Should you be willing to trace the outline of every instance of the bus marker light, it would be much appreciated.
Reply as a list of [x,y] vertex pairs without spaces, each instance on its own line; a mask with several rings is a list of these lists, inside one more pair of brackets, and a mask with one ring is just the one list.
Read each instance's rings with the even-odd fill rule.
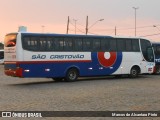
[[104,67],[99,67],[100,70],[104,69],[102,68]]
[[30,72],[30,70],[24,70],[24,72]]
[[110,67],[110,69],[113,69],[113,67]]
[[49,69],[45,69],[46,72],[49,72],[51,70]]
[[91,70],[94,68],[90,67],[91,68],[87,68]]

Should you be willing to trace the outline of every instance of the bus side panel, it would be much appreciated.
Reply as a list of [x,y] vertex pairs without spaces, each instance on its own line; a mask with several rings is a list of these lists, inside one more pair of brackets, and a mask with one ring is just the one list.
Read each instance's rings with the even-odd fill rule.
[[[121,52],[115,53],[110,53],[106,52],[102,53],[93,52],[92,54],[91,52],[92,59],[91,61],[83,62],[78,61],[76,62],[65,62],[67,61],[51,62],[52,61],[45,62],[35,61],[31,63],[32,62],[22,62],[24,63],[20,64],[20,68],[23,68],[24,73],[23,74],[24,77],[65,77],[67,70],[73,67],[77,68],[80,76],[102,76],[114,74],[121,74],[121,72],[119,69],[122,61],[122,54]],[[108,59],[104,59],[103,61],[100,61],[100,57],[99,54],[105,55],[106,53],[111,54],[115,54],[116,56],[114,61],[111,61]],[[111,56],[111,58],[109,58],[113,60],[112,55],[109,55]],[[107,66],[109,64],[112,66]],[[119,73],[115,71],[120,71]],[[105,63],[108,62],[108,64]]]
[[130,74],[130,72],[131,68],[135,65],[139,66],[143,72],[145,71],[146,73],[146,69],[144,69],[144,65],[142,64],[142,60],[143,60],[142,56],[140,52],[123,52],[123,58],[121,66],[122,74]]
[[[63,67],[59,68],[61,67],[57,67],[57,65],[48,63],[37,63],[39,62],[35,63],[37,62],[33,63],[25,63],[25,62],[22,64],[20,64],[20,68],[23,68],[23,72],[24,70],[23,75],[25,77],[50,77],[54,76],[58,77],[63,75],[63,72],[60,72],[60,71],[64,70]],[[59,72],[57,72],[58,70]]]
[[[83,76],[87,76],[91,75],[87,68],[88,68],[89,63],[78,63],[80,62],[76,63],[72,62],[73,63],[69,62],[68,63],[64,62],[65,63],[61,62],[56,63],[52,62],[54,63],[34,63],[20,64],[20,68],[23,68],[24,73],[23,74],[24,77],[65,77],[66,73],[69,68],[74,67],[78,68],[80,71],[80,76],[81,75]],[[81,72],[82,71],[83,69],[83,72]]]
[[98,76],[98,75],[103,76],[108,75],[121,74],[121,70],[120,67],[122,62],[123,56],[122,52],[99,52],[95,53],[92,53],[92,66],[93,66],[96,68],[92,70],[96,72],[93,73]]

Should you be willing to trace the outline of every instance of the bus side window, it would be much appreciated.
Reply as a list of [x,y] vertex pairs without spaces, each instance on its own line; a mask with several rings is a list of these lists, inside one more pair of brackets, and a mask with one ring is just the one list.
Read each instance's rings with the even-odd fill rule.
[[100,45],[100,39],[93,39],[93,51],[99,51],[101,46]]
[[77,51],[82,51],[83,45],[82,47],[82,43],[83,43],[81,38],[75,38],[74,41],[74,50]]
[[107,38],[103,39],[101,39],[101,50],[104,51],[109,51],[109,41],[111,41]]
[[110,51],[115,51],[113,52],[117,51],[117,44],[116,39],[110,39],[110,45],[109,43],[110,49],[109,47]]
[[40,50],[39,49],[39,45],[38,44],[39,38],[37,37],[31,37],[30,46],[31,50],[36,51]]
[[53,45],[54,39],[52,37],[48,37],[46,41],[46,50],[49,51],[53,51],[54,50],[54,46]]
[[63,49],[64,44],[63,39],[64,38],[55,38],[54,41],[54,46],[56,51],[62,51]]
[[63,50],[64,46],[64,43],[63,38],[60,38],[59,41],[59,50]]
[[23,48],[26,50],[30,50],[30,37],[24,37],[23,42],[22,40]]
[[83,50],[86,51],[92,51],[92,42],[90,38],[84,38],[83,41]]
[[132,51],[132,43],[131,39],[127,39],[125,40],[126,44],[126,51],[128,52]]
[[23,43],[23,48],[27,50],[36,51],[40,50],[39,49],[38,42],[37,43],[38,38],[36,37],[24,37],[24,39],[22,43]]
[[44,37],[40,37],[40,42],[39,40],[40,44],[39,47],[40,51],[45,51],[46,49],[46,39]]
[[73,46],[72,38],[64,38],[64,50],[67,51],[72,51],[73,49],[72,50]]
[[56,49],[54,50],[58,50],[59,46],[58,45],[58,39],[56,38],[54,38],[53,47]]
[[125,39],[117,39],[117,50],[120,51],[126,51],[126,46]]
[[132,39],[132,47],[133,51],[138,52],[140,51],[139,44],[139,43],[138,39]]

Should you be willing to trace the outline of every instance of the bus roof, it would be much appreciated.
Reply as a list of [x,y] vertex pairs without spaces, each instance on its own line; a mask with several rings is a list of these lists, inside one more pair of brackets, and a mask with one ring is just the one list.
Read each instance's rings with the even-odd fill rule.
[[51,33],[38,33],[24,32],[15,32],[13,33],[9,33],[6,35],[13,34],[19,34],[30,35],[34,35],[41,36],[39,35],[46,36],[58,36],[56,37],[60,36],[64,36],[68,37],[66,36],[71,37],[82,37],[93,38],[91,37],[98,38],[124,38],[139,39],[146,39],[144,38],[137,37],[125,36],[114,36],[100,35],[89,35],[75,34],[65,34]]
[[40,36],[38,35],[47,36],[64,36],[68,37],[66,36],[71,37],[93,37],[96,38],[94,37],[101,38],[112,38],[112,36],[96,35],[88,35],[74,34],[64,34],[50,33],[33,33],[25,32],[21,32],[22,34],[27,35],[35,35]]

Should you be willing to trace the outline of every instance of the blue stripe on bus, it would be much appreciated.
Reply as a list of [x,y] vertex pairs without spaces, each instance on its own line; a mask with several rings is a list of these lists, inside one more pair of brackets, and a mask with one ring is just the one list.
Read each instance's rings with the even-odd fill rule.
[[[98,53],[97,52],[93,52],[92,54],[91,52],[92,60],[93,61],[87,62],[54,62],[56,63],[47,62],[49,63],[41,61],[40,63],[35,61],[36,62],[29,62],[21,64],[23,62],[18,63],[18,61],[17,62],[19,65],[20,68],[23,68],[23,71],[25,70],[27,72],[23,72],[23,73],[23,77],[65,77],[67,70],[72,67],[77,67],[75,68],[79,69],[79,75],[82,76],[101,76],[110,75],[117,71],[117,70],[120,66],[122,61],[122,52],[116,52],[116,57],[115,61],[112,66],[106,67],[102,65],[99,61],[98,57]],[[8,68],[15,69],[16,69],[16,64],[5,64],[5,69],[10,69]]]

